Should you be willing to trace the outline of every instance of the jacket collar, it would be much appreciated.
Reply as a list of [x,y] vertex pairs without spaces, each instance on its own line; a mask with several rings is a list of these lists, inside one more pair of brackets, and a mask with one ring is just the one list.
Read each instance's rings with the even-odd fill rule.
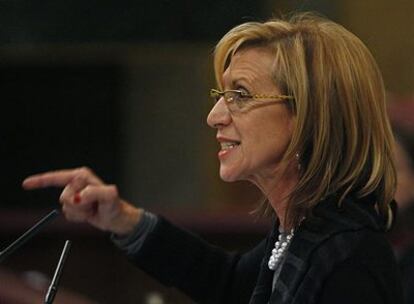
[[[321,286],[324,276],[327,276],[335,265],[348,257],[353,248],[352,244],[357,242],[358,234],[353,234],[344,241],[342,232],[351,231],[356,232],[364,229],[383,230],[383,223],[377,215],[371,200],[358,200],[347,197],[339,208],[337,203],[338,199],[335,195],[321,202],[314,208],[312,217],[305,219],[295,233],[286,255],[284,263],[274,290],[272,293],[272,283],[274,272],[268,269],[268,261],[275,242],[278,236],[278,221],[274,222],[272,229],[267,239],[266,249],[256,285],[249,304],[311,303]],[[335,242],[324,242],[334,237]],[[315,256],[322,260],[315,262]],[[320,251],[321,244],[325,244]],[[320,267],[320,261],[324,267]]]

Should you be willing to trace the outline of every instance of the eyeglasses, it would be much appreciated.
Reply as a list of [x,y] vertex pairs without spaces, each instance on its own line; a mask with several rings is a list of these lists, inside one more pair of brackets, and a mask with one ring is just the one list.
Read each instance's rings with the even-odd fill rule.
[[230,112],[236,112],[242,110],[247,105],[249,101],[262,99],[267,100],[273,103],[273,102],[282,103],[287,101],[285,100],[293,100],[294,98],[293,96],[283,95],[274,95],[254,94],[250,94],[240,90],[228,90],[222,91],[215,89],[210,89],[210,98],[211,96],[216,104],[223,96]]

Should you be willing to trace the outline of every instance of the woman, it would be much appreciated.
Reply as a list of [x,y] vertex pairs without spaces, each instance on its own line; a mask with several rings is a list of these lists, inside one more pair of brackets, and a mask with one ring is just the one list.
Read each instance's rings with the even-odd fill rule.
[[76,221],[84,221],[114,234],[116,243],[123,248],[134,263],[166,285],[175,286],[200,303],[401,303],[401,291],[395,260],[382,232],[392,224],[391,204],[396,182],[392,153],[393,140],[385,108],[384,85],[376,63],[367,49],[359,39],[339,25],[311,14],[298,14],[287,20],[274,20],[263,23],[245,23],[233,29],[223,37],[216,47],[214,65],[219,89],[210,91],[216,102],[207,119],[208,124],[216,130],[219,144],[220,177],[225,181],[248,180],[261,189],[267,201],[259,210],[275,216],[274,226],[267,237],[251,251],[243,254],[229,254],[170,224],[166,220],[134,207],[119,197],[115,186],[105,184],[87,168],[50,172],[30,177],[22,184],[28,189],[52,186],[64,187],[60,200],[67,218]]

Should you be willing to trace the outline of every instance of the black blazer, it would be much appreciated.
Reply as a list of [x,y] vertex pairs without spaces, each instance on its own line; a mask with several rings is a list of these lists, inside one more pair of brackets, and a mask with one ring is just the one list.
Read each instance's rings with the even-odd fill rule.
[[273,272],[268,269],[267,262],[278,232],[276,223],[267,237],[253,249],[243,254],[226,252],[220,248],[211,245],[194,235],[176,227],[161,217],[154,230],[147,236],[141,249],[129,258],[140,268],[166,285],[180,289],[198,303],[222,303],[277,304],[288,303],[307,304],[344,303],[367,304],[372,303],[395,304],[402,303],[402,293],[399,275],[394,256],[384,236],[382,222],[369,202],[349,199],[343,203],[344,208],[337,208],[337,199],[333,197],[321,203],[315,208],[313,217],[305,219],[297,230],[291,243],[276,286],[272,293]]

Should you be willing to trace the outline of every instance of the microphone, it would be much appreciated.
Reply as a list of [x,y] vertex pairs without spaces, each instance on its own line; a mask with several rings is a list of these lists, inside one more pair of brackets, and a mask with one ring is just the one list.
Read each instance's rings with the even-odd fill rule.
[[38,222],[28,230],[15,241],[11,244],[4,250],[0,252],[0,263],[2,262],[11,254],[17,249],[23,245],[30,239],[34,236],[48,223],[59,215],[59,210],[55,209],[45,216]]
[[52,280],[45,297],[44,304],[52,304],[54,300],[57,290],[61,275],[62,275],[63,267],[67,258],[71,245],[71,241],[67,240],[66,241],[63,249],[57,266]]

